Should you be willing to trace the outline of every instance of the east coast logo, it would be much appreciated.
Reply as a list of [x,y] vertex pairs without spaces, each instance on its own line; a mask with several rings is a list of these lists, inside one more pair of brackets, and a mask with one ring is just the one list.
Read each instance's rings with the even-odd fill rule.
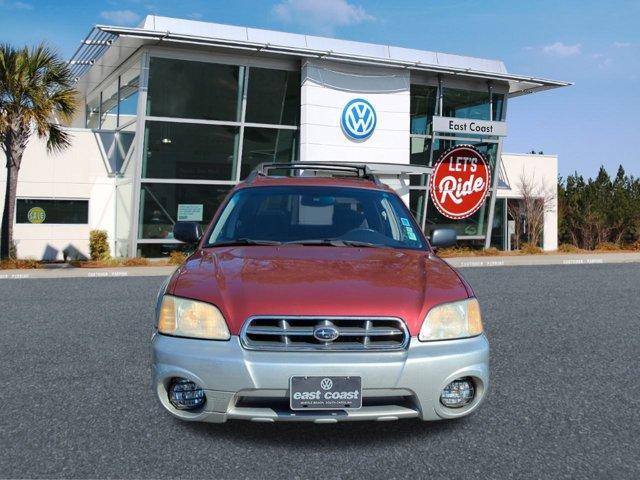
[[430,194],[434,204],[443,216],[457,220],[470,217],[483,205],[488,194],[491,176],[489,165],[481,153],[471,145],[459,145],[445,152],[435,165],[430,184]]
[[350,101],[344,106],[341,117],[341,126],[345,134],[350,138],[354,140],[365,140],[372,135],[376,126],[377,118],[375,110],[369,102],[361,98],[357,98]]

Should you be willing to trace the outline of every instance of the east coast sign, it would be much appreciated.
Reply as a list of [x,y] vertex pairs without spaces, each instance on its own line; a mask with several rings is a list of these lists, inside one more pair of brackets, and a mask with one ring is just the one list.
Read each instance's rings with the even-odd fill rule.
[[477,149],[470,145],[459,145],[445,152],[438,160],[434,168],[430,183],[430,196],[435,206],[445,217],[457,220],[469,217],[475,213],[483,204],[488,194],[490,182],[490,168],[483,156]]
[[454,133],[479,135],[494,136],[507,136],[507,126],[506,122],[465,119],[460,118],[433,116],[433,132]]

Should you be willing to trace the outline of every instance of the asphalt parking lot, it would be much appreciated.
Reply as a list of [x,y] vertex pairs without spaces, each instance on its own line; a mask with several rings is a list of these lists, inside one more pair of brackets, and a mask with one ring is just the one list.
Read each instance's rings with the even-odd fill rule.
[[46,477],[102,478],[107,477],[310,478],[581,478],[640,478],[640,264],[608,265],[483,268],[461,270],[479,296],[492,349],[492,389],[486,403],[477,413],[460,421],[431,423],[409,420],[392,423],[349,423],[333,425],[228,423],[223,425],[181,423],[165,413],[153,397],[149,385],[150,366],[149,351],[154,296],[161,277],[0,280],[0,477]]

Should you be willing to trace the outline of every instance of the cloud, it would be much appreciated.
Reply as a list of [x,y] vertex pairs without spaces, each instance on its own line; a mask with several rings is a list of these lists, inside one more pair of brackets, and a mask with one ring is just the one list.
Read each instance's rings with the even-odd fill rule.
[[283,0],[272,8],[273,13],[282,23],[295,24],[323,33],[329,34],[339,27],[344,27],[370,21],[374,21],[375,17],[367,13],[362,6],[350,3],[346,0]]
[[9,2],[2,0],[0,0],[0,7],[4,7],[9,9],[18,10],[33,10],[34,6],[30,4],[22,1]]
[[141,17],[136,13],[130,10],[113,10],[111,11],[103,11],[99,14],[103,19],[114,22],[118,24],[129,25],[137,23]]
[[545,54],[554,56],[563,57],[568,57],[582,54],[581,53],[581,44],[567,45],[562,42],[556,42],[549,45],[544,46],[542,50]]
[[627,42],[619,42],[615,41],[617,42],[613,42],[612,46],[616,48],[626,48],[631,46],[631,43]]

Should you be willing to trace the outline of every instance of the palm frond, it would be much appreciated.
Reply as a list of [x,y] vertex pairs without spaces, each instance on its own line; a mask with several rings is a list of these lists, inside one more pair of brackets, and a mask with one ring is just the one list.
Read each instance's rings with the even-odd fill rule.
[[50,124],[48,129],[47,136],[47,150],[50,152],[57,152],[61,151],[65,148],[70,145],[70,137],[69,133],[64,130],[59,126],[54,124]]

